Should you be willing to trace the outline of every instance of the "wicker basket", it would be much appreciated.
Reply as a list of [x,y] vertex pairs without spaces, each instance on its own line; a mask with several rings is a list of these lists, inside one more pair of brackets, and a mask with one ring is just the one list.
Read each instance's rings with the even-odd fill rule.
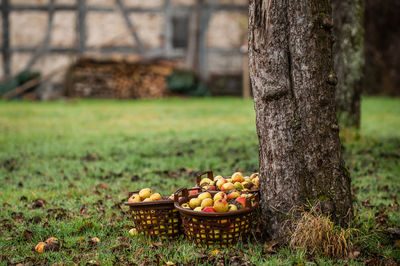
[[[200,172],[196,177],[196,186],[201,188],[204,192],[205,191],[204,187],[200,186],[200,183],[203,175],[207,174],[207,178],[214,180],[213,171],[203,171],[205,172]],[[259,189],[251,189],[246,192],[259,192]],[[227,179],[231,177],[223,177]],[[218,190],[218,188],[215,189]]]
[[[125,202],[125,205],[129,206],[131,211],[132,217],[135,223],[135,227],[139,234],[142,234],[154,237],[169,238],[178,238],[182,234],[181,225],[181,221],[179,213],[174,206],[174,201],[165,197],[162,198],[164,199],[157,201],[131,203],[133,202]],[[137,194],[139,191],[129,192],[129,197],[133,194]]]
[[[246,206],[251,206],[236,211],[220,213],[204,212],[199,212],[183,208],[181,204],[187,202],[192,198],[196,197],[200,194],[187,195],[191,189],[182,188],[174,193],[175,208],[179,210],[183,225],[184,231],[189,240],[194,241],[197,246],[211,247],[215,246],[224,248],[235,244],[240,238],[244,238],[248,236],[252,222],[253,215],[259,204],[259,196],[258,192],[254,192],[253,196],[246,199]],[[212,196],[219,192],[210,191]],[[180,198],[180,192],[182,195]]]

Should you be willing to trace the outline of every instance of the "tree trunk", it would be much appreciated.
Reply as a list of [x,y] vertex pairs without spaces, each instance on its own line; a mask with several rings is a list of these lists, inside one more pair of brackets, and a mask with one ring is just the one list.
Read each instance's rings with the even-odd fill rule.
[[338,78],[338,83],[336,89],[336,99],[337,113],[339,120],[339,125],[346,127],[354,127],[358,128],[360,124],[360,106],[364,66],[364,30],[363,23],[364,5],[363,0],[332,0],[332,9],[334,25],[333,34],[335,38],[335,42],[333,47],[334,61],[334,68]]
[[400,54],[398,50],[400,46],[400,1],[396,0],[365,0],[365,43],[366,57],[364,85],[364,92],[371,94],[381,94],[393,96],[400,96]]
[[249,8],[249,41],[250,73],[254,96],[259,145],[261,205],[267,232],[275,239],[284,237],[289,224],[288,215],[309,201],[320,200],[322,212],[330,215],[336,223],[343,225],[348,223],[351,212],[350,179],[342,158],[335,106],[335,85],[337,81],[333,69],[331,29],[333,25],[329,0],[295,0],[291,1],[279,0],[251,0]]

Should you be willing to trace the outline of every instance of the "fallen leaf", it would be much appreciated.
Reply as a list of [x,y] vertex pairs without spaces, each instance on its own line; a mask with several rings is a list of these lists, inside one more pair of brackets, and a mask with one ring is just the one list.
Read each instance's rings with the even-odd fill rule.
[[266,253],[271,253],[269,254],[276,253],[276,250],[273,248],[279,243],[276,241],[272,241],[274,240],[270,241],[264,244],[263,248],[263,252]]
[[33,237],[33,233],[31,231],[27,230],[26,230],[23,232],[23,236],[26,241],[30,241]]
[[95,188],[99,189],[108,190],[111,188],[106,184],[102,183],[100,183],[96,185]]

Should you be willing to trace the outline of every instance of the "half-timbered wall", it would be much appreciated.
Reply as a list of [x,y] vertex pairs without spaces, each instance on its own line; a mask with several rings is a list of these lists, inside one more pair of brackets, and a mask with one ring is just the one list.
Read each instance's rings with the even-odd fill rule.
[[[186,51],[183,43],[176,40],[186,35],[176,36],[181,29],[190,28],[180,25],[174,30],[174,23],[183,23],[190,20],[196,5],[201,9],[199,28],[198,49],[199,57],[198,68],[202,76],[207,77],[213,74],[240,74],[242,61],[239,48],[247,39],[247,0],[199,0],[196,4],[195,0],[54,0],[1,0],[0,38],[2,53],[0,60],[0,72],[2,77],[15,74],[25,69],[39,70],[43,74],[49,73],[55,68],[66,65],[81,55],[90,55],[103,57],[121,57],[126,58],[139,56],[150,58],[155,57],[176,58],[185,63]],[[181,44],[174,47],[174,37],[176,42]]]

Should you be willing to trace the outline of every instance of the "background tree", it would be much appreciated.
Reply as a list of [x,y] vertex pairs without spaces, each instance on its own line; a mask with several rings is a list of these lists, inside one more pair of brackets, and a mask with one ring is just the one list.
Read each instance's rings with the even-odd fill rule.
[[360,109],[364,64],[364,27],[363,23],[364,7],[364,0],[332,0],[332,9],[334,25],[333,29],[333,33],[335,40],[333,48],[334,60],[334,68],[338,79],[338,83],[336,87],[336,104],[339,121],[339,125],[346,127],[359,127],[360,123]]
[[366,0],[365,6],[365,41],[366,59],[364,84],[365,92],[371,94],[380,94],[396,96],[400,96],[400,53],[397,51],[400,46],[400,1],[396,0]]
[[303,206],[307,201],[320,200],[323,213],[330,214],[338,224],[346,224],[350,218],[351,207],[350,178],[341,155],[341,147],[338,130],[335,106],[335,87],[337,80],[333,70],[332,45],[332,37],[331,30],[333,25],[330,2],[326,0],[296,0],[290,1],[264,0],[251,0],[249,7],[249,49],[250,73],[254,94],[257,130],[259,141],[259,159],[261,179],[260,186],[262,192],[261,205],[267,231],[274,239],[284,235],[289,213],[295,208]]

